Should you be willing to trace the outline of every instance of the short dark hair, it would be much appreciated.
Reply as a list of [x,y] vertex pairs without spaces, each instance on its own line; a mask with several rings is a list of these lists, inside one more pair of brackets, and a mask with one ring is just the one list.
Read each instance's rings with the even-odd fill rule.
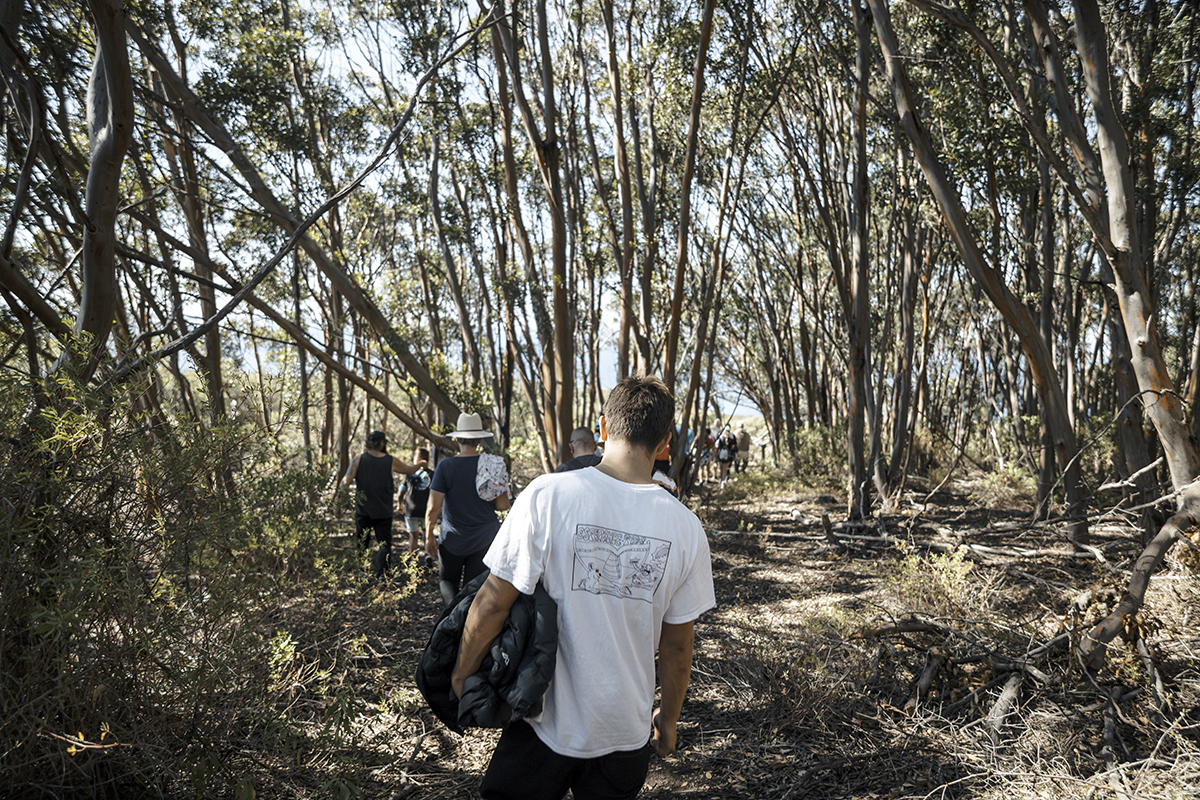
[[655,451],[673,427],[675,401],[669,388],[657,376],[630,376],[621,380],[610,393],[604,405],[604,412],[607,432],[611,438],[639,446],[648,451]]
[[386,453],[386,447],[387,441],[385,432],[376,430],[369,433],[366,439],[366,445],[368,449],[376,448]]
[[427,448],[423,447],[418,447],[416,453],[417,451],[418,460],[428,460],[429,456],[429,452]]

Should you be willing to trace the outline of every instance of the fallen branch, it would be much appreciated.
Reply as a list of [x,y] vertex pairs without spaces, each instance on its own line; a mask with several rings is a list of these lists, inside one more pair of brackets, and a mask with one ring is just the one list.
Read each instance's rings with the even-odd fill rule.
[[1115,767],[1115,750],[1117,705],[1121,697],[1121,687],[1113,687],[1110,691],[1107,706],[1104,717],[1104,743],[1101,754],[1106,765],[1109,785],[1120,800],[1131,800],[1125,788],[1122,775]]
[[1018,697],[1024,673],[1017,672],[1010,675],[1007,679],[1003,690],[985,719],[985,729],[993,750],[998,750],[1001,742],[1000,733],[1006,719],[1015,704]]
[[1157,569],[1170,547],[1182,536],[1182,532],[1196,523],[1197,490],[1193,489],[1188,495],[1189,499],[1184,505],[1160,530],[1136,561],[1126,592],[1112,612],[1083,636],[1078,647],[1078,655],[1086,667],[1097,671],[1103,666],[1108,646],[1125,627],[1125,618],[1138,612],[1142,606],[1151,575]]
[[949,716],[960,708],[972,702],[979,696],[994,688],[1007,680],[1009,676],[1005,675],[1001,675],[984,684],[977,687],[963,697],[944,708],[941,712],[943,716]]
[[1166,703],[1164,686],[1161,675],[1149,653],[1144,637],[1139,636],[1137,642],[1137,648],[1147,672],[1148,679],[1153,693],[1154,721],[1160,728],[1165,726],[1164,710]]
[[892,622],[872,628],[859,629],[854,638],[874,638],[896,634],[925,632],[932,633],[940,633],[946,635],[953,633],[952,629],[926,619],[906,618],[907,619]]
[[914,713],[922,699],[928,694],[937,673],[946,660],[944,652],[938,648],[932,648],[927,655],[925,666],[916,684],[913,694],[906,703],[903,710],[907,714]]
[[1028,675],[1044,685],[1049,684],[1052,682],[1050,677],[1027,662],[1006,660],[994,657],[991,657],[989,662],[993,668],[999,672],[1015,672]]

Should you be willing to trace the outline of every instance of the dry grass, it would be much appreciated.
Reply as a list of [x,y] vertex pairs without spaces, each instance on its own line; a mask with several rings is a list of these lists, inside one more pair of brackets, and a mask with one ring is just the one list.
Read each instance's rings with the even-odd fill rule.
[[[1067,552],[1058,531],[1021,529],[1012,510],[980,510],[947,493],[920,513],[906,508],[884,518],[885,529],[896,538],[1063,552],[1016,562],[941,555],[925,547],[829,549],[820,529],[820,515],[843,516],[837,499],[791,491],[777,494],[749,481],[701,499],[712,546],[719,607],[698,622],[695,667],[675,757],[654,761],[643,798],[913,798],[1179,798],[1195,796],[1200,780],[1200,596],[1194,576],[1176,567],[1153,582],[1140,626],[1169,701],[1163,722],[1157,721],[1152,682],[1137,650],[1123,646],[1094,680],[1080,672],[1064,648],[1033,656],[1011,712],[990,739],[985,721],[1015,663],[1060,631],[1096,617],[1120,576]],[[432,573],[416,568],[382,588],[296,588],[263,635],[277,637],[271,691],[279,727],[229,742],[220,753],[224,788],[204,796],[275,798],[473,799],[498,732],[449,733],[434,720],[415,691],[411,675],[441,605]],[[1136,530],[1102,529],[1095,536],[1117,569],[1137,555]],[[932,652],[945,658],[920,702],[910,706],[915,684]],[[1065,613],[1083,589],[1092,589],[1098,603],[1074,619]],[[164,755],[185,796],[193,764]],[[343,520],[332,541],[340,552],[350,551],[350,522]]]
[[[1195,796],[1200,779],[1200,673],[1196,582],[1178,571],[1155,579],[1142,626],[1170,700],[1165,724],[1158,723],[1144,662],[1130,647],[1115,653],[1093,682],[1076,668],[1065,648],[1033,657],[1016,702],[991,741],[985,722],[1015,661],[1053,637],[1078,592],[1121,582],[1093,563],[1069,556],[1042,557],[1014,566],[942,557],[928,551],[857,548],[840,554],[827,548],[819,530],[820,512],[840,513],[832,498],[730,492],[705,498],[720,605],[698,624],[695,666],[676,756],[653,764],[643,798],[1049,798],[1080,797],[1178,798]],[[378,688],[359,708],[359,739],[374,737],[375,747],[358,751],[360,789],[371,798],[474,798],[497,732],[484,730],[459,737],[440,728],[414,696],[410,675],[439,604],[431,575],[422,575],[406,597],[392,590],[364,595],[347,607],[338,624],[365,633],[371,656],[344,679]],[[1003,529],[1016,518],[1013,512],[964,510],[958,498],[947,494],[923,514],[899,513],[884,522],[895,536],[1040,549],[1060,548],[1057,532]],[[1136,554],[1136,532],[1098,531],[1115,564]],[[931,651],[947,659],[916,706],[905,708]],[[292,768],[293,790],[264,785],[258,796],[318,796],[300,788],[302,771]],[[915,615],[928,624],[920,630],[881,632],[879,628]],[[323,768],[313,752],[308,787],[318,786]],[[751,524],[772,534],[735,532]],[[1099,606],[1083,613],[1089,620],[1103,611]]]

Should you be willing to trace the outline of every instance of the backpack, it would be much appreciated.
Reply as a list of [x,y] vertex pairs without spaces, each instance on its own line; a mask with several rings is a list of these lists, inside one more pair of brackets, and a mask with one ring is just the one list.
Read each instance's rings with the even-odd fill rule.
[[427,468],[420,468],[409,476],[407,480],[413,492],[419,492],[428,490],[432,480],[432,474]]
[[500,456],[484,453],[478,456],[478,460],[476,476],[476,486],[479,497],[486,501],[492,501],[502,494],[508,492],[508,474],[503,460]]

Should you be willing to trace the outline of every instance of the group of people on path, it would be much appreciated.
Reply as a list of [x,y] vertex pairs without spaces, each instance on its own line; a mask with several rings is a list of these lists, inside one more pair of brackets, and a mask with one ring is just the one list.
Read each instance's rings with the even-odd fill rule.
[[748,468],[752,438],[745,428],[744,422],[739,422],[734,432],[728,424],[715,431],[706,431],[704,443],[700,447],[700,470],[699,481],[702,484],[712,480],[720,487],[724,487],[728,480],[731,470],[736,474],[745,472]]
[[[598,454],[592,431],[579,427],[571,436],[572,458],[554,472],[535,479],[513,500],[499,477],[490,473],[479,441],[490,436],[475,414],[462,414],[451,436],[459,442],[459,454],[439,462],[432,476],[424,519],[426,553],[438,558],[439,588],[448,607],[461,585],[490,569],[467,614],[450,683],[459,698],[466,680],[476,674],[519,597],[541,587],[557,605],[557,646],[555,667],[539,712],[507,722],[481,783],[481,797],[561,800],[569,789],[577,800],[636,797],[645,781],[652,753],[666,757],[675,750],[677,725],[690,678],[694,620],[715,605],[709,546],[699,519],[657,480],[656,459],[669,455],[675,405],[671,391],[656,377],[629,377],[609,393],[599,425],[604,455]],[[415,474],[427,463],[382,462],[386,442],[369,437],[367,452],[355,459],[343,482],[358,480],[360,492],[380,479],[376,472]],[[362,504],[359,533],[373,528],[379,507]],[[655,708],[655,653],[662,693]],[[502,526],[495,511],[509,509]],[[441,537],[434,531],[440,513]]]
[[[367,549],[373,533],[377,547],[371,554],[372,581],[381,581],[387,576],[391,563],[395,487],[394,474],[405,474],[403,493],[404,518],[410,553],[426,552],[430,563],[437,562],[440,594],[447,605],[463,585],[484,571],[482,559],[500,526],[496,512],[508,509],[510,496],[502,459],[480,453],[479,442],[492,437],[478,414],[461,414],[456,429],[448,435],[459,443],[459,453],[440,461],[432,473],[428,468],[429,450],[417,447],[412,465],[387,454],[386,434],[377,430],[368,435],[364,452],[353,459],[341,481],[344,488],[356,485],[356,538],[360,551]],[[484,500],[477,485],[481,454],[487,460],[486,467],[500,470],[499,492]]]

